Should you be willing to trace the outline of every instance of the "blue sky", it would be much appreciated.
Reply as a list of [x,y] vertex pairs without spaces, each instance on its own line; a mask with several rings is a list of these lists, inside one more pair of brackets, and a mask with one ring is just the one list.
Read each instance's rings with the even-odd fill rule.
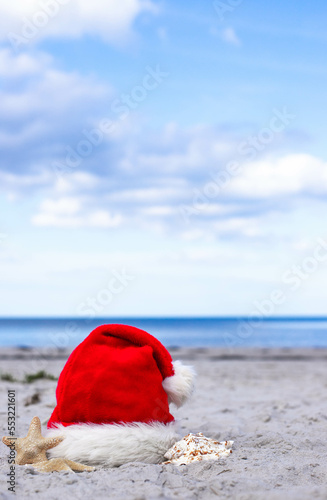
[[324,293],[327,277],[324,243],[327,238],[325,223],[327,183],[325,111],[327,107],[326,24],[327,7],[321,0],[312,4],[277,1],[266,5],[256,0],[235,0],[182,3],[133,0],[89,2],[85,0],[28,0],[0,5],[0,253],[1,291],[0,316],[117,315],[137,316],[238,315],[326,315]]

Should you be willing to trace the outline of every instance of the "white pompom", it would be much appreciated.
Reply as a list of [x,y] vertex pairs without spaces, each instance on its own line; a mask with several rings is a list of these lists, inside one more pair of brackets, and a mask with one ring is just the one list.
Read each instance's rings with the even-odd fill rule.
[[181,361],[174,361],[173,363],[174,375],[166,378],[162,384],[164,389],[168,396],[169,403],[174,403],[178,407],[182,406],[192,393],[194,388],[194,381],[196,373],[192,367],[183,365]]

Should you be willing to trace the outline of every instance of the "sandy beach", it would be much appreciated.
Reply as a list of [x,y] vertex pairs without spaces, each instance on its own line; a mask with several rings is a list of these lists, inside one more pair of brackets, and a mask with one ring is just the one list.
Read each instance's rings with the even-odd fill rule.
[[[39,473],[29,466],[16,466],[16,494],[18,498],[67,499],[103,498],[118,499],[212,499],[216,498],[255,499],[327,499],[327,350],[319,349],[197,349],[175,348],[170,350],[172,356],[194,366],[198,374],[195,392],[190,402],[178,410],[171,410],[179,423],[182,437],[190,432],[203,432],[205,436],[221,440],[234,440],[233,452],[228,458],[183,466],[130,463],[114,469],[99,468],[95,472],[69,473]],[[23,382],[27,374],[34,374],[43,370],[57,378],[69,354],[68,350],[1,348],[0,353],[1,375],[0,387],[1,435],[7,435],[7,420],[8,390],[14,390],[16,402],[16,436],[21,437],[26,435],[32,417],[36,415],[40,417],[45,433],[46,423],[55,404],[56,380],[45,379]],[[9,499],[14,494],[7,490],[8,458],[8,448],[1,443],[0,464],[0,499]],[[10,374],[16,381],[5,380]]]

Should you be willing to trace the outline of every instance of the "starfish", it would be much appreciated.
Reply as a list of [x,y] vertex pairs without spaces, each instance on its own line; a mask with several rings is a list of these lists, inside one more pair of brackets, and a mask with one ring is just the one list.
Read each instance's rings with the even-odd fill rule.
[[59,436],[51,438],[44,438],[41,433],[41,423],[39,417],[34,417],[31,422],[27,436],[25,438],[3,437],[2,440],[5,445],[16,451],[16,455],[15,464],[22,465],[30,464],[36,469],[41,472],[66,471],[93,471],[95,467],[90,467],[67,459],[59,458],[55,458],[48,460],[46,455],[46,451],[58,445],[64,438],[63,436]]
[[58,445],[64,438],[63,436],[59,436],[50,438],[44,438],[41,433],[41,423],[39,417],[34,417],[31,422],[27,436],[24,438],[2,437],[2,442],[16,451],[16,455],[15,464],[23,465],[26,464],[32,464],[47,461],[46,450],[50,449]]
[[78,463],[67,459],[57,458],[52,458],[52,459],[32,464],[34,468],[41,472],[65,471],[71,471],[69,472],[78,471],[93,471],[95,468]]

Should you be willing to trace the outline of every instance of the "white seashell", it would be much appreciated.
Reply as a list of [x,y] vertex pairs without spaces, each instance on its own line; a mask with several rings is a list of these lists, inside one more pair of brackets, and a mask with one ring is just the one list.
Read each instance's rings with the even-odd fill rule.
[[228,456],[232,453],[232,447],[233,441],[224,441],[220,442],[206,437],[201,433],[194,434],[190,433],[168,450],[164,456],[167,460],[165,464],[171,463],[177,465],[181,465],[188,464],[195,461],[210,460],[216,460]]

